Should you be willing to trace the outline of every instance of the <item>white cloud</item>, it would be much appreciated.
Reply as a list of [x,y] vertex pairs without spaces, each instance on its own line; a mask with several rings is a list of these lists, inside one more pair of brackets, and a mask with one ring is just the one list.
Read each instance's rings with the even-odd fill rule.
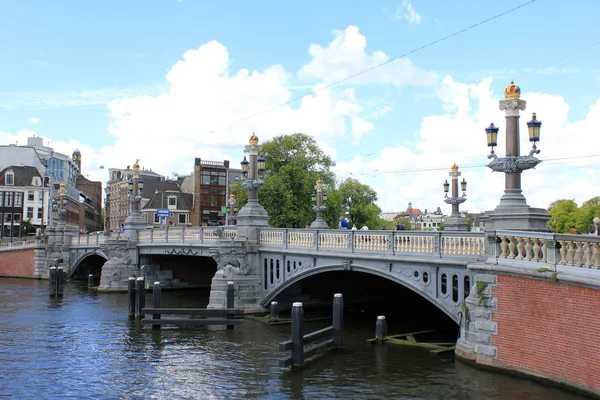
[[[413,148],[391,144],[380,151],[378,157],[370,162],[351,165],[354,171],[366,171],[355,177],[372,186],[379,192],[380,204],[384,211],[403,211],[411,201],[414,207],[432,210],[439,206],[447,214],[451,208],[443,202],[442,184],[447,177],[450,167],[455,161],[461,168],[462,175],[468,182],[468,201],[462,205],[461,209],[475,212],[493,209],[498,203],[504,189],[504,174],[494,172],[482,166],[488,163],[486,141],[484,129],[492,122],[500,128],[497,152],[502,157],[505,153],[505,114],[498,109],[498,101],[504,96],[490,90],[491,79],[486,79],[477,84],[466,84],[454,81],[450,76],[443,79],[438,92],[444,113],[426,117],[422,120],[419,139]],[[526,155],[530,149],[526,124],[534,111],[543,123],[541,139],[537,146],[543,151],[537,157],[545,161],[538,165],[536,169],[524,171],[522,175],[523,193],[531,206],[546,208],[551,201],[564,197],[574,198],[580,203],[599,194],[596,182],[600,181],[600,136],[589,135],[600,122],[600,99],[591,106],[586,118],[580,121],[568,121],[569,106],[562,97],[539,93],[524,92],[521,98],[527,101],[527,110],[521,113],[520,125],[521,137],[521,154]],[[347,165],[339,165],[340,172],[347,169]]]
[[39,118],[35,117],[32,117],[28,119],[28,123],[31,124],[39,124],[41,122]]
[[[365,36],[360,33],[357,27],[351,25],[343,31],[334,31],[335,38],[326,46],[311,43],[309,50],[312,60],[303,66],[298,73],[299,79],[307,81],[317,81],[328,84],[342,80],[386,62],[390,60],[390,56],[381,51],[375,51],[370,55],[365,52],[367,42]],[[346,81],[346,84],[350,85],[380,83],[385,84],[392,84],[398,86],[408,84],[423,86],[434,85],[438,79],[437,74],[415,67],[408,58],[400,58],[378,68],[371,70]]]
[[392,19],[399,20],[405,20],[411,25],[415,24],[417,25],[421,23],[422,16],[416,11],[410,0],[403,0],[401,4],[397,8],[395,13]]

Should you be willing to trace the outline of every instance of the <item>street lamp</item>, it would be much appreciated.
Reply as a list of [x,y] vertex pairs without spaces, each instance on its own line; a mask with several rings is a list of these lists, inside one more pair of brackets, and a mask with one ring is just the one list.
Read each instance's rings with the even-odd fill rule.
[[493,149],[497,144],[498,129],[493,123],[485,129],[488,145],[492,149],[487,158],[493,159],[487,166],[494,171],[505,173],[505,190],[500,202],[500,206],[510,207],[519,206],[527,206],[525,198],[522,194],[521,185],[521,172],[533,168],[542,161],[533,156],[539,153],[536,144],[540,139],[540,130],[542,123],[535,118],[537,114],[533,113],[532,120],[527,123],[529,134],[529,139],[532,143],[532,148],[527,156],[520,156],[519,111],[526,109],[526,101],[520,98],[521,90],[511,79],[511,84],[504,89],[505,100],[499,102],[499,109],[506,111],[506,157],[498,158]]
[[137,241],[138,236],[137,232],[147,226],[147,219],[141,215],[141,206],[142,194],[144,186],[144,182],[141,176],[139,161],[139,159],[137,159],[133,166],[133,173],[128,183],[129,197],[129,201],[131,205],[130,212],[124,222],[125,233],[126,237],[133,241]]
[[237,203],[234,197],[233,193],[231,193],[229,199],[228,198],[227,210],[226,225],[234,225],[235,218],[235,214],[237,211],[236,203]]
[[59,218],[59,223],[64,222],[65,216],[67,212],[67,208],[68,200],[66,194],[66,184],[59,184],[59,196],[58,201],[54,201],[52,206],[54,211],[56,211]]
[[320,178],[316,182],[315,188],[316,192],[311,195],[312,199],[315,205],[311,209],[316,212],[316,218],[310,226],[312,228],[321,229],[325,229],[329,228],[326,222],[322,218],[322,213],[326,208],[325,202],[327,198],[327,194],[324,190],[324,186]]
[[[443,186],[445,195],[444,202],[452,205],[452,213],[446,220],[444,224],[444,229],[448,231],[468,231],[467,221],[461,216],[458,205],[466,201],[466,191],[467,183],[463,176],[461,184],[462,196],[459,196],[458,179],[461,175],[459,168],[455,162],[451,168],[449,175],[451,178],[451,184],[446,180]],[[451,197],[447,197],[451,185],[452,187]]]

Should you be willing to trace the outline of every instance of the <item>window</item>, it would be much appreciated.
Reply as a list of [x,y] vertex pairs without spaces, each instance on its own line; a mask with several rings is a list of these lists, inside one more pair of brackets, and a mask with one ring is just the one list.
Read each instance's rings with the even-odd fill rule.
[[12,220],[12,214],[8,213],[4,214],[4,222],[6,223],[10,223]]
[[6,192],[5,195],[5,206],[8,207],[12,207],[13,205],[13,193],[11,192]]
[[156,224],[160,223],[160,218],[156,212],[154,215],[154,223]]
[[186,224],[187,222],[187,214],[179,214],[178,217],[178,223],[181,224]]
[[23,205],[23,192],[17,192],[15,193],[14,194],[14,206],[17,207],[22,207]]
[[210,206],[213,207],[217,207],[219,206],[219,202],[220,196],[218,195],[211,195],[210,200]]
[[38,199],[39,201],[43,201],[43,191],[39,191],[37,192],[38,194]]
[[168,200],[168,206],[175,206],[176,208],[177,204],[177,198],[175,197],[169,197]]
[[221,177],[218,178],[218,185],[221,186],[226,186],[226,179],[227,178],[219,176]]
[[11,171],[10,173],[6,173],[5,178],[5,184],[8,185],[14,185],[14,175]]
[[204,185],[210,185],[210,175],[204,174],[203,173],[201,184]]
[[37,211],[37,218],[41,220],[43,217],[42,208],[38,208]]
[[20,213],[16,213],[13,215],[13,219],[14,223],[20,223],[21,221],[21,215]]
[[33,186],[41,186],[41,181],[40,177],[33,177]]
[[31,191],[27,191],[27,200],[30,201],[34,201],[34,196],[35,192]]
[[4,203],[4,192],[0,192],[0,207],[3,207]]
[[33,207],[27,207],[27,214],[26,214],[28,219],[29,219],[33,218],[34,212],[34,211]]

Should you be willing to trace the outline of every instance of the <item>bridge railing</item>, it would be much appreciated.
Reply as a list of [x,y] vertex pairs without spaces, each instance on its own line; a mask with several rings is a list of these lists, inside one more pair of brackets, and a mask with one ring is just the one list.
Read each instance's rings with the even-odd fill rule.
[[103,233],[90,233],[88,234],[81,234],[71,240],[71,245],[84,246],[98,246],[106,241],[106,238]]
[[495,231],[496,242],[495,256],[500,259],[519,260],[553,265],[600,269],[600,236],[592,235],[557,234],[552,233],[505,231]]
[[[148,229],[140,232],[138,236],[139,238],[139,243],[192,243],[215,242],[219,239],[215,234],[215,229],[218,227],[184,227],[180,228]],[[224,236],[228,238],[235,238],[237,231],[237,226],[225,226],[224,229]]]
[[19,238],[5,239],[0,239],[0,249],[15,248],[35,247],[36,246],[43,243],[43,240],[37,237],[17,237]]
[[409,253],[415,253],[428,254],[439,257],[448,256],[462,256],[466,255],[481,256],[486,254],[486,241],[483,233],[460,232],[430,232],[408,231],[367,231],[292,229],[260,228],[260,246],[270,246],[280,248],[304,248],[316,250],[335,250],[346,249],[350,252],[373,252],[394,254]]

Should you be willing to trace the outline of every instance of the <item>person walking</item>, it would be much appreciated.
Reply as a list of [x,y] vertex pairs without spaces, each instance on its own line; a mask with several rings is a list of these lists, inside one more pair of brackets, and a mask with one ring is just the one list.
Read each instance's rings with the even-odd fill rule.
[[589,233],[589,234],[593,235],[600,236],[600,218],[596,217],[593,220],[593,225]]
[[341,216],[339,222],[339,229],[349,230],[349,226],[348,222],[344,216]]

